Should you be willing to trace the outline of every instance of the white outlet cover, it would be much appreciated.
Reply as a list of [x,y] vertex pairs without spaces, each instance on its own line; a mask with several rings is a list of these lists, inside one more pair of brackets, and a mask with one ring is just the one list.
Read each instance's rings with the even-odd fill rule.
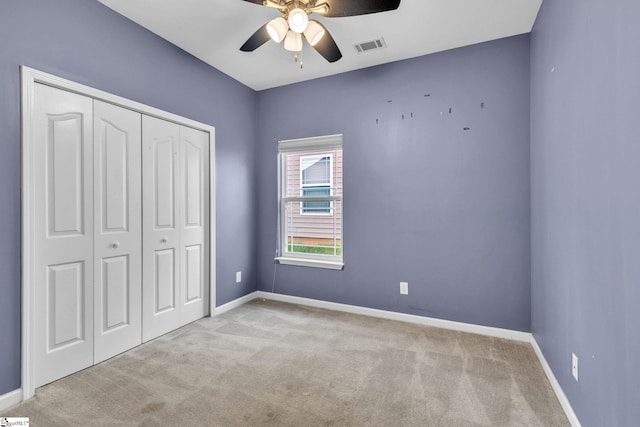
[[400,294],[404,295],[408,295],[408,282],[400,282]]
[[578,381],[578,358],[573,352],[572,354],[572,374],[576,381]]
[[241,271],[237,272],[236,273],[236,283],[240,283],[241,281],[241,275],[242,275]]

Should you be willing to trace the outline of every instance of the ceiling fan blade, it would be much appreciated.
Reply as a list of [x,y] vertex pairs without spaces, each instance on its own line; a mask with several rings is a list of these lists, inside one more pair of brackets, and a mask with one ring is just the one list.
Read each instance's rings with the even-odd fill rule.
[[323,0],[330,5],[328,13],[322,15],[328,17],[342,17],[355,16],[388,11],[394,10],[398,8],[401,0]]
[[258,4],[259,5],[263,5],[263,0],[242,0],[250,3]]
[[332,63],[337,61],[343,57],[336,43],[324,25],[316,20],[316,22],[323,28],[325,32],[324,36],[322,38],[313,48],[329,62]]
[[256,31],[242,46],[239,50],[246,52],[251,52],[258,48],[264,44],[271,39],[267,31],[267,24],[265,24]]

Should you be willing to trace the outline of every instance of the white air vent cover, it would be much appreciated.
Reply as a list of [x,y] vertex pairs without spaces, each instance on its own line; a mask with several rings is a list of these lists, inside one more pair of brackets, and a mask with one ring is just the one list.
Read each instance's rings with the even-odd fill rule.
[[361,53],[382,48],[386,48],[386,44],[383,38],[380,38],[375,40],[361,43],[354,45],[354,47],[358,53]]

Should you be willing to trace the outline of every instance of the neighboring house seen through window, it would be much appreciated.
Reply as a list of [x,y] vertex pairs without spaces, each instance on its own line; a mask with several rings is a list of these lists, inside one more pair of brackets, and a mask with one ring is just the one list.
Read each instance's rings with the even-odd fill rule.
[[343,191],[342,135],[283,141],[279,142],[279,162],[281,173],[281,184],[279,193],[280,209],[279,255],[277,259],[280,263],[323,268],[339,269],[343,268],[343,241],[342,237],[343,213],[342,201]]
[[[331,153],[311,156],[300,156],[300,163],[302,196],[314,196],[318,197],[327,196],[331,196],[333,156]],[[307,215],[330,215],[332,212],[332,201],[307,201],[301,203],[301,213]]]

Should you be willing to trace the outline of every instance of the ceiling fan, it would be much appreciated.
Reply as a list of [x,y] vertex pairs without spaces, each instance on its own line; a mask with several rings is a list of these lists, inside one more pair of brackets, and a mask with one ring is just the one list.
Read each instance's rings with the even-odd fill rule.
[[348,17],[390,11],[398,8],[401,0],[243,0],[248,2],[276,9],[282,13],[281,17],[275,18],[258,29],[243,45],[239,50],[250,53],[270,40],[280,43],[284,40],[284,49],[299,53],[302,49],[302,35],[312,47],[330,63],[337,61],[343,56],[336,43],[324,25],[317,20],[309,19],[309,14],[316,13],[325,17]]

